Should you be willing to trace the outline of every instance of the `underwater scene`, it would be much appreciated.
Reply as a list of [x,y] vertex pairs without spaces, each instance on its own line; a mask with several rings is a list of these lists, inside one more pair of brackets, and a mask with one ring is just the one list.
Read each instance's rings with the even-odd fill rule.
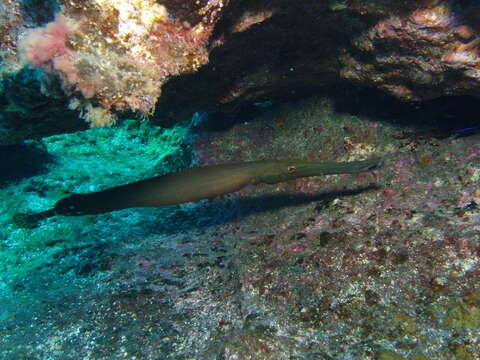
[[0,0],[0,360],[460,360],[480,360],[480,2],[461,0]]

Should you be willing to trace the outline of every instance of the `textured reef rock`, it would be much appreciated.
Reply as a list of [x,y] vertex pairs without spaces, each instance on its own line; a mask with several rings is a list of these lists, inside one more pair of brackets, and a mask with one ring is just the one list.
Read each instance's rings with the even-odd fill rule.
[[423,100],[446,95],[472,94],[476,96],[480,95],[480,43],[478,23],[480,19],[480,6],[462,7],[461,2],[449,1],[431,1],[420,7],[403,15],[389,16],[379,21],[367,31],[352,39],[353,48],[341,56],[340,60],[343,66],[340,73],[342,77],[382,89],[403,100]]
[[[42,92],[42,102],[63,107],[67,113],[75,112],[91,126],[109,126],[116,121],[115,112],[127,110],[141,113],[143,117],[153,112],[164,82],[172,76],[194,72],[208,61],[207,44],[224,3],[220,0],[188,2],[165,1],[161,3],[153,0],[145,1],[86,0],[61,2],[60,10],[54,14],[55,2],[47,2],[36,8],[34,1],[2,1],[1,6],[7,9],[1,19],[2,43],[1,48],[3,81],[1,85],[2,125],[1,140],[10,141],[23,137],[15,133],[16,128],[9,123],[22,121],[21,134],[26,138],[45,135],[32,124],[43,121],[41,114],[23,105],[37,99],[36,94],[29,94],[35,87],[21,92],[22,96],[13,95],[8,83],[14,82],[22,65],[27,64],[46,72],[45,78],[57,77],[61,83],[65,100],[60,105],[56,93]],[[78,124],[53,111],[43,118],[52,118],[70,126],[50,126],[50,134],[79,129]],[[43,23],[50,16],[52,21]],[[34,8],[40,13],[35,16]]]
[[168,11],[166,6],[153,0],[145,1],[64,1],[60,11],[50,23],[27,31],[16,46],[21,61],[55,74],[61,78],[66,93],[73,98],[70,107],[81,110],[83,118],[93,126],[101,126],[110,125],[114,122],[113,111],[127,110],[136,111],[146,114],[153,112],[157,100],[161,94],[162,84],[171,76],[193,72],[208,61],[207,44],[218,16],[216,9],[223,6],[222,1],[204,1],[190,4],[186,15],[196,14],[180,18],[183,5],[173,3]]
[[[360,1],[349,0],[313,1],[286,1],[264,2],[231,0],[173,1],[99,0],[63,1],[57,12],[53,0],[40,7],[39,16],[34,16],[35,2],[2,1],[2,6],[9,9],[2,16],[2,58],[10,60],[15,57],[60,78],[70,109],[77,111],[93,127],[113,124],[119,111],[134,111],[145,116],[153,114],[158,123],[169,124],[190,118],[196,110],[229,114],[265,101],[281,101],[346,82],[380,89],[402,100],[417,101],[448,95],[478,95],[480,72],[478,29],[480,5],[460,0]],[[9,99],[0,99],[6,108],[15,115],[19,107]],[[23,116],[26,126],[37,119]],[[16,76],[6,70],[4,77]]]
[[68,109],[70,100],[64,91],[60,79],[44,69],[26,66],[10,74],[3,80],[2,87],[5,104],[4,111],[0,113],[0,144],[11,144],[20,142],[25,139],[38,138],[56,133],[64,133],[88,128],[87,124],[79,117],[78,112]]
[[[477,360],[480,355],[480,189],[480,136],[439,139],[414,127],[400,126],[348,113],[331,100],[316,98],[267,110],[253,121],[238,123],[226,131],[196,134],[189,145],[184,141],[191,128],[158,129],[147,122],[123,121],[115,128],[100,128],[42,139],[42,144],[55,159],[46,174],[29,177],[18,185],[0,188],[0,270],[0,351],[5,359],[108,359],[289,360],[293,359],[330,360],[378,359],[383,360]],[[251,186],[233,194],[210,200],[155,209],[132,209],[96,216],[50,218],[32,229],[17,228],[8,220],[13,213],[27,210],[38,211],[48,208],[67,191],[87,192],[188,166],[192,148],[197,164],[289,157],[345,161],[383,154],[386,165],[372,173],[305,178],[279,184]]]
[[[477,124],[462,125],[464,111],[479,107],[471,98],[452,112],[446,99],[403,106],[413,108],[437,107],[411,118],[397,103],[386,111],[393,100],[425,100],[445,95],[478,94],[478,5],[468,1],[307,0],[303,1],[205,0],[86,0],[54,1],[0,0],[2,80],[0,84],[0,142],[7,143],[37,136],[41,139],[0,147],[1,166],[0,199],[0,352],[5,359],[87,359],[309,360],[404,359],[475,360],[480,358],[480,143]],[[15,213],[43,211],[71,192],[88,192],[185,168],[189,165],[288,157],[342,161],[357,160],[377,155],[384,156],[385,166],[370,173],[309,178],[273,185],[252,186],[216,199],[154,209],[131,209],[94,216],[48,218],[31,229],[19,228],[10,220]],[[192,124],[163,129],[141,119],[120,121],[114,128],[106,128],[125,112],[134,111],[164,124],[189,119],[194,111],[232,115],[252,105],[257,111],[217,132],[203,131],[224,125],[228,117],[198,116]],[[321,89],[328,89],[330,97],[298,98]],[[359,86],[350,98],[335,96],[353,85]],[[450,122],[440,130],[439,112]],[[278,104],[296,97],[297,103]],[[377,97],[371,88],[384,92]],[[431,127],[420,128],[429,119]]]
[[[35,66],[43,67],[59,74],[70,92],[79,92],[84,99],[94,99],[107,110],[117,110],[128,109],[142,112],[146,114],[152,111],[161,93],[162,84],[168,77],[193,71],[207,62],[206,42],[212,30],[212,23],[208,28],[203,21],[193,25],[186,21],[173,20],[166,7],[154,1],[82,1],[66,2],[54,21],[43,27],[30,31],[20,44],[21,54],[27,62]],[[103,125],[106,120],[102,120],[86,117],[89,122],[99,121],[97,125]]]
[[281,101],[323,88],[335,86],[343,82],[380,89],[397,98],[407,101],[419,101],[447,95],[467,94],[477,96],[479,92],[480,68],[478,33],[479,29],[480,9],[478,4],[462,1],[280,1],[261,6],[254,2],[237,4],[231,1],[231,13],[226,14],[216,26],[214,34],[216,47],[211,50],[209,63],[198,72],[189,77],[173,79],[164,87],[164,95],[159,102],[159,117],[166,117],[171,110],[173,123],[183,113],[185,118],[195,109],[227,113],[263,101]]

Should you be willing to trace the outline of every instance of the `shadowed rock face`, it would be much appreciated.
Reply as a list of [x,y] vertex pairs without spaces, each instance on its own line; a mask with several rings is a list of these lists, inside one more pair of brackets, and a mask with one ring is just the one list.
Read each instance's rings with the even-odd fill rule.
[[26,20],[36,25],[41,25],[54,20],[55,12],[59,10],[59,3],[55,0],[21,0],[20,4],[22,12]]
[[[111,113],[133,110],[152,114],[157,123],[168,125],[190,118],[196,110],[225,115],[234,114],[266,101],[281,102],[324,90],[329,92],[340,86],[376,88],[404,101],[422,101],[450,95],[477,95],[480,63],[478,56],[480,6],[464,1],[309,1],[295,2],[284,0],[265,2],[230,0],[205,0],[194,2],[165,0],[144,2],[133,16],[117,4],[71,1],[62,8],[63,20],[57,20],[57,27],[65,29],[65,46],[61,52],[42,59],[35,58],[36,63],[62,79],[67,97],[75,97],[85,101],[80,109],[91,124],[97,125],[88,112],[89,106],[101,106]],[[139,32],[132,32],[127,25],[138,17],[138,11],[149,13],[150,6],[159,16],[145,20]],[[91,22],[103,24],[92,33]],[[25,127],[37,121],[26,116]]]
[[210,62],[196,73],[175,78],[164,86],[162,96],[159,101],[157,114],[160,122],[169,123],[190,116],[193,109],[227,113],[234,113],[257,102],[268,100],[284,100],[318,90],[327,85],[341,81],[339,74],[341,65],[339,61],[341,54],[349,44],[352,33],[360,33],[367,30],[373,22],[374,15],[363,18],[351,11],[332,11],[325,2],[309,2],[295,3],[283,1],[261,7],[251,2],[242,5],[232,2],[217,25],[211,40]]
[[175,78],[165,85],[158,106],[157,118],[166,123],[190,115],[194,108],[225,113],[235,112],[260,101],[271,100],[283,101],[325,88],[329,91],[346,80],[349,84],[377,88],[403,101],[421,101],[447,95],[477,95],[480,61],[478,57],[478,29],[479,7],[462,1],[430,2],[413,1],[405,2],[323,2],[307,1],[299,3],[283,1],[260,8],[232,2],[215,29],[209,63],[194,74]]
[[68,98],[62,89],[62,84],[57,76],[42,69],[26,66],[21,69],[8,75],[0,84],[1,91],[0,98],[0,145],[11,145],[26,139],[38,138],[55,134],[67,133],[88,128],[83,120],[79,119],[77,112],[67,109]]

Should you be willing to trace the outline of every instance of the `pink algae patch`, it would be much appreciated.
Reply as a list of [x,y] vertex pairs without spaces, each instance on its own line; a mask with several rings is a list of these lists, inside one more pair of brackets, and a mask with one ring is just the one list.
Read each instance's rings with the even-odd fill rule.
[[31,30],[20,44],[23,60],[34,66],[42,67],[50,71],[58,71],[66,83],[72,86],[81,93],[86,99],[94,97],[99,88],[98,80],[95,80],[81,77],[75,65],[75,56],[74,52],[68,49],[66,45],[67,38],[72,29],[66,18],[58,14],[54,21],[43,27]]
[[62,16],[57,16],[54,22],[49,23],[47,26],[29,31],[30,32],[23,40],[20,44],[24,58],[24,60],[30,63],[34,66],[45,66],[56,58],[66,55],[68,51],[65,44],[66,38],[70,30],[65,18]]

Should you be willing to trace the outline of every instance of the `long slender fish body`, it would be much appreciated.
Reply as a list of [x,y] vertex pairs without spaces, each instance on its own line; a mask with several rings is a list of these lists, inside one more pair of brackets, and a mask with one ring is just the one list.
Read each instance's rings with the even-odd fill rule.
[[266,160],[238,163],[233,163],[191,168],[178,172],[139,181],[96,192],[84,194],[75,194],[60,200],[55,204],[54,208],[37,214],[17,214],[13,221],[21,224],[38,221],[56,215],[75,216],[91,214],[99,214],[132,207],[158,207],[168,205],[195,201],[237,191],[250,184],[257,184],[262,183],[273,184],[303,177],[332,174],[369,172],[381,165],[381,159],[369,159],[371,160],[339,163],[333,162],[329,163],[299,160]]
[[85,194],[76,194],[58,201],[55,206],[55,211],[62,215],[75,215],[98,214],[126,208],[139,207],[156,207],[194,201],[236,191],[253,182],[255,176],[253,167],[251,163],[240,163],[238,164],[226,164],[192,168],[178,172],[143,180],[97,192]]

